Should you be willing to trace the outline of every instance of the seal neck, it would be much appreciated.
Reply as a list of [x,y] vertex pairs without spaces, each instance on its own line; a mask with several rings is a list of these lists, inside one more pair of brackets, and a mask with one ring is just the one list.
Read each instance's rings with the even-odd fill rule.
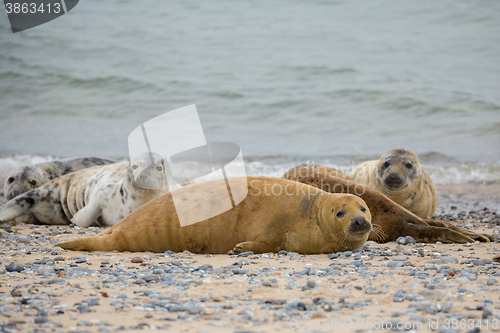
[[331,247],[331,251],[334,252],[338,249],[333,248],[334,243],[335,245],[336,239],[332,236],[336,232],[335,228],[338,226],[332,225],[327,221],[324,215],[324,205],[326,200],[331,200],[330,196],[335,194],[324,192],[320,192],[314,196],[311,202],[311,217],[316,217],[317,224],[327,244]]

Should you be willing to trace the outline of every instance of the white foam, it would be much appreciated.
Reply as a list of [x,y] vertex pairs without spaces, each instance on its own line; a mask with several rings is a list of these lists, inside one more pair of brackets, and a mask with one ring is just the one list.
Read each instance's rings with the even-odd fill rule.
[[[429,174],[435,184],[458,184],[473,183],[500,182],[500,162],[496,163],[484,163],[470,162],[466,163],[435,165],[431,164],[423,165],[424,170]],[[347,174],[353,169],[354,165],[338,165],[330,163],[323,163],[320,159],[313,161],[306,161],[297,159],[297,161],[288,161],[285,163],[278,163],[274,165],[267,164],[257,159],[252,162],[245,162],[246,171],[248,176],[257,176],[280,177],[291,168],[296,165],[308,162],[322,164],[339,170]],[[5,180],[11,169],[19,165],[39,163],[58,159],[52,156],[28,155],[15,155],[15,156],[0,158],[0,187],[4,185]],[[196,174],[197,169],[201,167],[196,162],[187,162],[182,165],[187,168],[183,173],[189,178],[189,172]],[[237,169],[242,166],[238,165],[233,165],[231,169]]]
[[433,166],[423,166],[426,171],[435,184],[453,184],[476,183],[496,182],[500,182],[500,165],[475,163],[471,164],[464,163],[464,164],[455,165]]

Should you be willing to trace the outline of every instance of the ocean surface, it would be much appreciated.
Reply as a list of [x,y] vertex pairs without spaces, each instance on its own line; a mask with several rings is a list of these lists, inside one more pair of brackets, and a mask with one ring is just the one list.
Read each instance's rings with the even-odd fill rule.
[[389,149],[402,147],[411,149],[419,155],[425,168],[438,185],[500,181],[500,1],[434,1],[358,0],[328,1],[285,0],[281,1],[218,1],[82,0],[72,11],[54,21],[13,35],[2,2],[0,8],[0,179],[16,164],[37,162],[59,157],[94,156],[127,159],[127,137],[134,128],[153,117],[190,104],[196,104],[207,140],[235,142],[241,147],[248,174],[278,175],[289,166],[308,161],[337,167],[346,171],[365,159],[378,158]]

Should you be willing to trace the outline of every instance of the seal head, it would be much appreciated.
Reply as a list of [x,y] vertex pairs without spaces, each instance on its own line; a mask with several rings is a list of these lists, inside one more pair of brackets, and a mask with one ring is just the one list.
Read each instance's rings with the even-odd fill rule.
[[379,179],[383,188],[389,192],[404,190],[419,178],[419,165],[420,165],[418,157],[411,151],[404,149],[393,149],[385,154],[379,161],[378,170]]
[[357,251],[361,250],[369,235],[372,230],[371,218],[371,214],[365,202],[360,198],[353,195],[343,195],[327,205],[322,201],[327,200],[332,201],[332,196],[319,195],[314,204],[320,206],[318,221],[324,235],[329,235],[333,241],[331,252],[341,252],[349,250],[353,251]]
[[363,185],[367,186],[385,195],[390,199],[422,218],[427,219],[433,215],[437,206],[437,195],[435,187],[431,179],[421,167],[419,159],[414,153],[409,150],[400,148],[391,150],[383,155],[379,160],[373,160],[365,162],[357,166],[349,173],[349,177]]
[[164,159],[163,160],[159,154],[146,154],[131,161],[130,166],[128,169],[127,174],[128,181],[134,188],[139,189],[158,190],[163,188],[167,188],[174,184],[167,164]]
[[95,157],[79,157],[52,161],[28,165],[21,165],[11,170],[5,182],[4,189],[5,199],[10,200],[26,192],[39,187],[48,182],[64,175],[92,167],[102,165],[107,165],[115,162],[111,160]]
[[45,183],[45,178],[43,172],[38,168],[34,168],[29,165],[24,165],[26,166],[21,166],[11,171],[8,177],[5,182],[4,189],[5,196],[7,200],[9,200],[15,197],[32,189],[34,189]]

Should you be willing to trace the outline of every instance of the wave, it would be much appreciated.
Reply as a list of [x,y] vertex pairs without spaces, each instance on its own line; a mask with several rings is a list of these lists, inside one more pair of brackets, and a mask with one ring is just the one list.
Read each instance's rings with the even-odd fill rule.
[[[449,184],[499,183],[500,183],[500,162],[474,162],[472,161],[460,162],[444,155],[434,153],[422,154],[424,161],[428,160],[430,156],[434,156],[433,162],[423,162],[422,166],[436,184],[442,185]],[[315,157],[317,158],[304,157],[270,156],[258,157],[252,156],[245,159],[246,172],[248,176],[257,176],[280,177],[293,166],[304,163],[313,163],[325,165],[339,170],[347,174],[358,164],[368,159],[359,157],[347,156]],[[53,156],[29,155],[16,155],[12,156],[0,158],[0,188],[4,183],[11,169],[19,165],[40,163],[60,158]],[[190,173],[195,174],[200,174],[196,172],[200,167],[194,162],[185,162],[184,169],[184,176]],[[116,161],[123,161],[127,158],[121,158]]]

